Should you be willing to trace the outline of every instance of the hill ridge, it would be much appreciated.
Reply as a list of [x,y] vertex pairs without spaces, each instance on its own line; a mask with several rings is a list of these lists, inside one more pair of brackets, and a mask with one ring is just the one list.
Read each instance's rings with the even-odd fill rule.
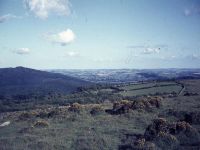
[[69,93],[75,91],[78,87],[87,86],[91,84],[90,82],[86,81],[73,77],[57,73],[52,73],[40,70],[33,69],[31,68],[27,68],[20,66],[19,67],[11,68],[0,68],[0,94],[2,95],[7,94],[5,95],[21,94],[36,93],[34,92],[44,93],[51,92],[49,91],[64,93]]

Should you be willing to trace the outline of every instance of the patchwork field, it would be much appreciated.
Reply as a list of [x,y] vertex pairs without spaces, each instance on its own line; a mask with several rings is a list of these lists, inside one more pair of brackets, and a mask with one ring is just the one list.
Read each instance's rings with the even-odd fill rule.
[[123,85],[119,85],[114,89],[106,88],[108,89],[102,89],[99,91],[104,92],[111,92],[117,94],[119,94],[123,96],[129,96],[127,97],[136,96],[140,96],[155,95],[172,94],[179,94],[182,90],[184,87],[184,85],[180,83],[174,81],[170,81],[168,82],[154,82],[142,83]]
[[140,88],[138,85],[134,86],[135,85],[131,86],[123,87],[124,91],[119,93],[123,95],[124,96],[130,96],[147,95],[156,95],[168,93],[177,93],[177,94],[182,90],[182,86],[179,84],[166,84],[160,85],[154,84],[156,85],[150,84],[146,84],[148,85],[142,85]]

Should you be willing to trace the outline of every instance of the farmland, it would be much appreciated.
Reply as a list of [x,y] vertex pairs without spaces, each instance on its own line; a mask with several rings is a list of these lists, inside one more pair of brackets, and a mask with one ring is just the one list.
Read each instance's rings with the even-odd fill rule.
[[178,94],[182,89],[183,88],[182,85],[175,82],[168,82],[170,83],[165,82],[161,82],[157,83],[152,83],[136,84],[130,85],[119,88],[125,90],[119,93],[124,96],[128,96],[149,95],[156,95],[170,93],[174,93]]

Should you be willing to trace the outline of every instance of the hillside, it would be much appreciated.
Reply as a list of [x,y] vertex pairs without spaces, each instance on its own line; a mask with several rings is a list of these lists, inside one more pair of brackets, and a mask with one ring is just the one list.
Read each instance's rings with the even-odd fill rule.
[[15,68],[4,68],[0,69],[0,94],[3,95],[27,94],[34,93],[41,93],[43,94],[49,92],[69,93],[74,91],[79,87],[90,85],[91,83],[72,77],[56,73],[52,73],[21,67],[17,67]]
[[[50,103],[34,104],[35,108],[28,109],[29,102],[19,103],[9,103],[18,108],[22,105],[26,107],[24,110],[7,112],[0,112],[0,149],[5,150],[13,149],[18,150],[24,149],[31,150],[36,150],[40,149],[45,150],[105,150],[200,150],[200,95],[200,80],[191,80],[168,81],[162,82],[158,81],[157,83],[153,82],[138,84],[126,84],[104,87],[89,88],[77,93],[70,94],[70,97],[60,98],[65,101],[58,101],[56,97],[51,98],[60,104]],[[4,108],[9,106],[4,105],[0,109]]]

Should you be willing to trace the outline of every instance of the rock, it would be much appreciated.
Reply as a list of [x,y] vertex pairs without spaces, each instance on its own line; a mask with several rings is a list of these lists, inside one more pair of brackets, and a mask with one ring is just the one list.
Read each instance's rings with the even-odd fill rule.
[[0,127],[8,126],[11,122],[9,121],[7,121],[1,124],[0,123]]

